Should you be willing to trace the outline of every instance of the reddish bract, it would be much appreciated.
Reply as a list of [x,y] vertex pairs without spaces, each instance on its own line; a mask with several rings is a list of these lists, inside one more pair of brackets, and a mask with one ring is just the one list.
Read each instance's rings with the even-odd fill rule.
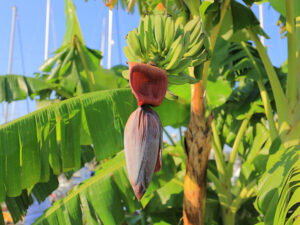
[[168,83],[166,71],[157,67],[141,63],[133,62],[129,62],[129,81],[133,92],[138,101],[138,105],[141,106],[147,104],[154,106],[159,106],[162,102],[164,98],[167,88]]

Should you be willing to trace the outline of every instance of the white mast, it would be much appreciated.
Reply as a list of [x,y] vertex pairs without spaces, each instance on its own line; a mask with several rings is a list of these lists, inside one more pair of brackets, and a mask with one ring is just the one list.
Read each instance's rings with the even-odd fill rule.
[[45,38],[45,47],[44,56],[44,60],[48,59],[48,53],[49,37],[49,29],[50,13],[50,0],[47,0],[46,11],[46,23]]
[[[15,27],[17,11],[16,6],[12,6],[12,18],[11,35],[9,51],[8,69],[8,74],[11,74],[12,68],[12,67],[13,49],[14,45]],[[9,103],[5,102],[4,109],[4,122],[5,124],[8,120],[8,104]]]
[[[259,17],[261,28],[264,29],[263,13],[263,4],[260,4],[258,5],[259,9]],[[264,45],[264,40],[265,40],[263,35],[262,37],[261,35],[260,39],[263,45]]]
[[[101,46],[101,50],[102,56],[104,55],[105,47],[105,38],[106,26],[105,28],[106,24],[106,19],[104,16],[102,24],[102,31]],[[103,59],[101,59],[100,64],[102,67],[103,65]]]
[[108,31],[108,56],[107,65],[107,69],[110,69],[111,67],[111,48],[113,43],[112,36],[112,27],[113,13],[111,8],[109,11]]

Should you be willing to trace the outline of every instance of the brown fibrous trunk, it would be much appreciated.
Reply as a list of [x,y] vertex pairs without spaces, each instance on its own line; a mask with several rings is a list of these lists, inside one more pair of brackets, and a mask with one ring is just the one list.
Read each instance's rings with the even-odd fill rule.
[[204,225],[204,218],[206,198],[206,174],[208,158],[211,148],[211,134],[210,127],[213,117],[211,114],[206,120],[205,115],[205,104],[204,93],[201,81],[200,81],[192,86],[191,116],[189,125],[185,137],[186,168],[186,173],[184,181],[184,196],[183,215],[184,225]]

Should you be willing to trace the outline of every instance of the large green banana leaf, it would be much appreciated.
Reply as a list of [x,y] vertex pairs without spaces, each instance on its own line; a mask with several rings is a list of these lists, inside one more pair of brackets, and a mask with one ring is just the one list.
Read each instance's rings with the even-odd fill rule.
[[49,89],[53,89],[56,85],[48,83],[47,82],[40,79],[32,78],[20,75],[3,75],[1,76],[0,77],[0,102],[4,101],[8,102],[25,99],[29,96],[31,96],[43,90]]
[[68,196],[54,203],[54,205],[46,211],[44,215],[37,220],[34,224],[70,224],[74,225],[87,223],[88,224],[99,224],[99,221],[104,224],[108,224],[112,225],[116,224],[120,224],[124,221],[125,213],[132,214],[140,205],[134,195],[130,184],[127,178],[126,171],[124,152],[120,152],[117,156],[103,164],[101,169],[95,173],[95,175],[70,192]]
[[288,148],[284,148],[283,145],[278,145],[278,140],[276,140],[271,147],[268,161],[266,167],[266,171],[260,179],[258,189],[258,196],[256,200],[256,207],[259,212],[264,215],[264,224],[268,225],[275,224],[286,224],[290,225],[295,224],[299,224],[300,198],[300,147],[296,146]]
[[[35,198],[38,202],[43,202],[58,186],[58,180],[56,175],[54,175],[52,170],[50,170],[50,177],[48,182],[41,182],[34,185],[30,192],[27,190],[23,190],[21,195],[16,197],[6,197],[5,202],[8,209],[12,217],[14,222],[17,223],[26,213],[28,208],[32,203],[32,199],[31,194],[33,194]],[[90,146],[81,146],[81,164],[80,168],[84,166],[85,162],[90,162],[94,157],[94,149]],[[64,173],[68,180],[72,176],[74,172],[78,170],[79,168],[76,168],[68,172]],[[1,218],[0,223],[1,225]]]
[[[135,99],[129,88],[114,90],[95,92],[87,94],[60,102],[58,104],[45,107],[9,123],[0,126],[0,180],[4,182],[0,182],[0,203],[4,200],[6,196],[12,197],[20,195],[22,190],[30,187],[39,182],[48,182],[51,167],[54,173],[58,175],[61,171],[65,172],[80,166],[80,144],[93,144],[97,159],[100,160],[110,157],[122,149],[123,145],[123,131],[127,120],[132,111],[137,107]],[[165,100],[158,109],[162,122],[164,126],[177,124],[188,120],[189,114],[189,109],[188,105],[174,101]],[[163,111],[168,111],[168,113],[163,113]]]
[[117,156],[101,165],[101,169],[96,171],[95,175],[82,183],[80,186],[74,188],[65,198],[58,201],[41,216],[34,224],[99,224],[99,220],[103,224],[107,224],[111,225],[123,223],[125,219],[131,221],[134,217],[141,220],[140,215],[129,216],[138,209],[139,209],[152,216],[158,213],[166,212],[171,209],[177,208],[180,210],[173,211],[173,215],[179,215],[179,218],[174,217],[170,218],[170,216],[165,214],[160,220],[169,220],[177,222],[181,216],[181,212],[183,192],[183,185],[184,169],[177,173],[173,158],[167,151],[163,154],[164,170],[154,175],[154,183],[161,179],[166,182],[161,184],[153,190],[147,190],[144,201],[140,204],[135,197],[129,182],[127,176],[124,152],[117,153]]

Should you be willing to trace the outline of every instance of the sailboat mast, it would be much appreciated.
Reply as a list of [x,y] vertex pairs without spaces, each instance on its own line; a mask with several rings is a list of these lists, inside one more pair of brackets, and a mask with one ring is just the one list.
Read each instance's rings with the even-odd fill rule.
[[[16,20],[17,10],[16,6],[12,6],[12,19],[11,34],[9,50],[8,68],[8,74],[11,74],[12,70],[12,66],[13,50],[14,46],[15,28]],[[8,120],[8,110],[9,112],[8,104],[9,103],[5,102],[4,109],[4,122],[5,124]]]
[[112,28],[113,12],[111,8],[109,11],[108,31],[108,56],[107,65],[107,69],[110,69],[111,67],[111,48],[113,43],[112,36]]
[[[105,41],[106,25],[106,19],[104,16],[102,23],[102,30],[101,45],[101,50],[102,56],[104,55],[105,47]],[[103,57],[100,62],[100,65],[103,66]]]
[[44,60],[48,59],[48,53],[49,37],[49,31],[50,15],[50,0],[47,0],[46,11],[46,23],[45,38],[45,47],[44,56]]

